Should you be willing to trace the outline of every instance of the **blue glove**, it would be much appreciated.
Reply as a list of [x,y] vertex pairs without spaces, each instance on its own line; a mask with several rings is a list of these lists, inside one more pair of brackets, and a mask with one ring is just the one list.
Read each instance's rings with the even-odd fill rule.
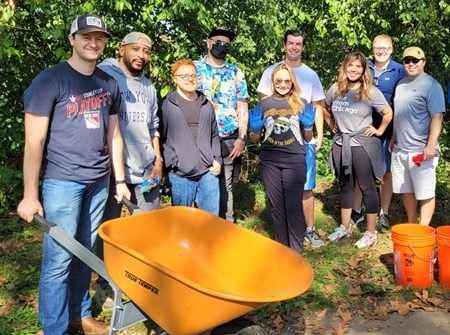
[[262,107],[258,104],[250,110],[249,117],[249,125],[250,131],[254,133],[258,133],[261,130],[265,123],[265,117],[263,117]]
[[298,114],[300,122],[302,123],[304,128],[312,128],[314,124],[315,118],[315,110],[314,106],[310,103],[306,103],[304,107],[303,113]]

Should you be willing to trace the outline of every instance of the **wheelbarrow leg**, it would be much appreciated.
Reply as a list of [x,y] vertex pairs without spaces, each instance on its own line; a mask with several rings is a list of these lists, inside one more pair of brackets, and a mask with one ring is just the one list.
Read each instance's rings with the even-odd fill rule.
[[114,305],[112,313],[110,326],[110,330],[109,335],[115,335],[120,331],[131,327],[148,319],[146,316],[131,300],[123,301],[122,291],[116,287],[114,283],[110,281],[109,283],[112,288],[114,295]]

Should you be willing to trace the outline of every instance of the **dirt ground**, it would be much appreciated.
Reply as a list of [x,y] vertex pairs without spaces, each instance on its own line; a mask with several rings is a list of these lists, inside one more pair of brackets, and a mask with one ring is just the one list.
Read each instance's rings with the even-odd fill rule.
[[437,311],[429,312],[422,310],[418,310],[401,316],[399,313],[392,313],[387,315],[383,318],[369,320],[365,317],[358,316],[347,322],[342,326],[342,319],[331,314],[326,315],[322,317],[303,320],[300,326],[295,329],[274,330],[264,325],[254,325],[246,326],[244,321],[240,320],[225,326],[217,328],[211,335],[309,335],[319,334],[322,335],[338,334],[357,335],[398,335],[402,334],[413,335],[450,335],[450,318],[448,312]]

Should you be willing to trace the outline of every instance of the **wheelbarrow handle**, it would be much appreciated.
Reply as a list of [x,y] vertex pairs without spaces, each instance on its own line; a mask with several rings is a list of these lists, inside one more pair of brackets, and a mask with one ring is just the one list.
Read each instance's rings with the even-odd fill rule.
[[70,235],[64,230],[54,223],[49,221],[40,215],[36,213],[33,218],[35,222],[39,224],[46,233],[67,250],[87,265],[94,271],[98,273],[101,277],[105,278],[107,281],[112,282],[107,272],[103,261],[92,252]]
[[121,203],[125,205],[131,214],[136,214],[142,212],[140,208],[135,204],[131,202],[128,198],[124,197],[123,197],[121,201]]

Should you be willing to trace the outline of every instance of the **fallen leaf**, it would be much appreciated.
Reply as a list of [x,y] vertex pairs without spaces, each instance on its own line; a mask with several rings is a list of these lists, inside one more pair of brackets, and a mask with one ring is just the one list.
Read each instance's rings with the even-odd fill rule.
[[407,305],[399,305],[397,311],[399,314],[403,316],[408,314],[411,310]]
[[332,325],[333,334],[336,335],[341,335],[345,334],[345,333],[347,329],[345,322],[341,321],[338,322]]
[[324,310],[317,311],[315,314],[317,319],[323,319],[321,318],[325,317],[326,313],[327,313],[327,309],[322,309]]
[[280,315],[277,315],[272,321],[272,323],[277,330],[282,329],[284,325],[284,321]]
[[356,286],[352,286],[348,288],[348,293],[353,296],[360,296],[362,293],[361,287],[358,285],[354,285]]
[[352,312],[348,311],[339,311],[335,314],[339,317],[346,323],[351,320],[352,320]]
[[359,261],[360,260],[356,258],[355,257],[351,258],[351,259],[347,261],[347,263],[351,269],[353,269],[357,268]]
[[368,326],[367,329],[368,332],[376,332],[381,330],[384,329],[382,326],[378,325],[370,325],[372,326]]

